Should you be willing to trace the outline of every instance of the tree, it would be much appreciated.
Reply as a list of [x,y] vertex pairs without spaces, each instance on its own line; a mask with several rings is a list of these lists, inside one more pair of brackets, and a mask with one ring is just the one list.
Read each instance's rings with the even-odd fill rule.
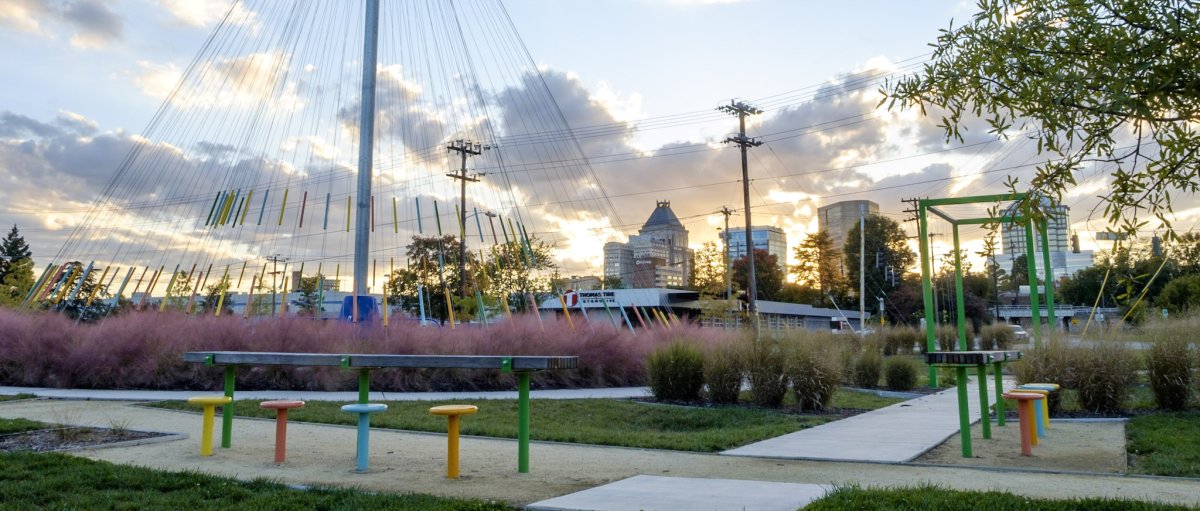
[[193,287],[192,282],[192,277],[188,272],[180,271],[174,275],[169,288],[166,299],[167,303],[166,309],[169,310],[186,312],[187,305],[191,297]]
[[1160,307],[1168,309],[1171,313],[1181,313],[1193,310],[1200,305],[1200,274],[1191,274],[1174,279],[1165,285],[1155,302]]
[[1170,243],[1168,249],[1173,259],[1176,263],[1181,273],[1186,274],[1200,273],[1200,232],[1190,231],[1180,235]]
[[[758,295],[757,299],[764,300],[777,300],[783,288],[784,280],[784,274],[777,261],[777,257],[762,249],[754,249],[756,279]],[[732,275],[733,282],[741,289],[748,289],[748,260],[744,255],[733,262]]]
[[20,306],[35,283],[32,259],[24,258],[8,264],[7,271],[0,281],[0,306],[16,308]]
[[[914,265],[916,256],[908,246],[906,234],[900,224],[886,217],[879,215],[868,215],[865,220],[865,285],[868,297],[884,294],[889,294],[903,282],[906,270]],[[848,234],[843,253],[846,265],[849,287],[856,297],[859,279],[860,243],[860,225],[854,225]]]
[[702,244],[701,248],[695,252],[693,268],[693,288],[700,292],[702,296],[724,296],[726,288],[725,254],[716,242],[710,241]]
[[51,284],[51,291],[39,306],[43,309],[50,309],[60,311],[72,319],[85,323],[101,319],[107,315],[113,308],[104,301],[111,295],[96,282],[95,272],[84,273],[85,267],[80,261],[73,261],[66,264],[61,276]]
[[[9,274],[15,272],[22,273],[15,278],[15,283],[24,280],[24,272],[32,273],[33,269],[31,258],[32,254],[28,245],[20,234],[16,224],[0,243],[0,285],[8,279]],[[30,260],[28,265],[18,264],[24,260]]]
[[[1200,28],[1200,10],[1191,2],[1172,0],[979,0],[979,11],[964,26],[952,26],[938,37],[931,60],[922,71],[885,85],[883,92],[890,107],[918,106],[924,114],[939,115],[947,139],[963,140],[966,124],[975,118],[985,118],[991,133],[1005,137],[1014,124],[1031,128],[1025,135],[1037,139],[1039,152],[1054,156],[1040,166],[1030,186],[1060,200],[1083,165],[1097,159],[1114,167],[1105,213],[1110,222],[1129,232],[1137,231],[1139,208],[1146,208],[1166,225],[1172,189],[1194,192],[1200,185],[1200,128],[1196,123],[1200,102],[1200,45],[1195,44]],[[1030,196],[1023,206],[1032,212],[1041,202]],[[1015,190],[1015,179],[1008,183]]]
[[[319,296],[320,276],[312,276],[310,277],[301,277],[298,287],[299,296],[295,303],[297,307],[298,316],[314,317],[325,310],[319,300]],[[385,294],[387,292],[385,282]]]
[[817,304],[829,303],[827,296],[844,297],[847,293],[847,282],[842,271],[843,258],[841,252],[826,231],[820,231],[808,235],[803,242],[794,249],[797,262],[792,271],[800,283],[810,288],[819,290]]
[[624,288],[624,284],[620,276],[605,276],[600,278],[600,287],[603,289],[620,289]]
[[201,314],[211,314],[215,313],[219,302],[222,308],[222,314],[229,314],[233,312],[227,295],[223,301],[221,298],[223,294],[227,294],[231,286],[230,276],[226,273],[216,282],[207,286],[204,291],[204,295],[199,299],[198,308]]

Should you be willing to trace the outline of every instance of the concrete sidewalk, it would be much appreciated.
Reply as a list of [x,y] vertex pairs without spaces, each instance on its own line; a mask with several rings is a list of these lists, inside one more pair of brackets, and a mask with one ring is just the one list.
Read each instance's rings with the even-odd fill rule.
[[[43,398],[83,400],[150,401],[181,400],[204,394],[220,394],[222,391],[172,391],[138,390],[70,389],[0,386],[0,395],[32,394]],[[424,392],[370,392],[370,401],[423,401],[477,399],[518,399],[516,390],[510,391]],[[531,399],[582,399],[647,397],[652,395],[647,387],[532,390],[530,394]],[[333,392],[268,390],[264,391],[237,391],[234,396],[240,400],[288,399],[310,401],[334,401],[355,402],[359,398],[356,391]]]
[[[911,461],[959,432],[957,397],[956,388],[940,392],[807,429],[722,452],[723,455],[773,458],[890,463],[902,463]],[[968,385],[970,419],[972,424],[979,421],[978,387],[973,379]],[[989,397],[994,396],[994,389],[989,389]],[[1006,381],[1006,387],[1012,387],[1012,382]]]

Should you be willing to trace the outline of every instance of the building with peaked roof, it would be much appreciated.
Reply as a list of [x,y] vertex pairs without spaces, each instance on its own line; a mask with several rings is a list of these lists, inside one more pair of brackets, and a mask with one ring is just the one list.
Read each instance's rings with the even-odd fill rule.
[[681,287],[687,285],[691,277],[692,250],[688,248],[688,231],[671,209],[669,201],[657,201],[655,208],[636,236],[631,234],[627,243],[611,242],[604,245],[605,261],[604,265],[605,277],[619,277],[625,287],[651,288]]

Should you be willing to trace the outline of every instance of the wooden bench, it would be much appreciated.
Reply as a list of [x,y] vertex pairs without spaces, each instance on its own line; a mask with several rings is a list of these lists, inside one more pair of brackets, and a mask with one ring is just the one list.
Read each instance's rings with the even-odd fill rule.
[[963,457],[972,457],[972,451],[967,389],[967,370],[974,367],[977,371],[981,417],[981,427],[984,440],[991,438],[987,381],[987,369],[989,365],[993,367],[997,421],[998,426],[1005,426],[1005,408],[1002,383],[1001,365],[1021,359],[1020,351],[945,351],[943,352],[929,352],[925,354],[927,364],[931,366],[955,368],[956,374],[960,430]]
[[[529,472],[530,374],[534,371],[564,369],[575,369],[578,365],[578,358],[573,356],[503,356],[349,354],[221,351],[184,352],[183,361],[224,367],[224,394],[233,399],[237,366],[325,366],[359,370],[359,403],[367,403],[369,392],[369,372],[374,369],[403,368],[442,369],[495,369],[516,374],[518,386],[518,470],[522,473]],[[222,448],[230,448],[233,413],[231,405],[223,408]]]

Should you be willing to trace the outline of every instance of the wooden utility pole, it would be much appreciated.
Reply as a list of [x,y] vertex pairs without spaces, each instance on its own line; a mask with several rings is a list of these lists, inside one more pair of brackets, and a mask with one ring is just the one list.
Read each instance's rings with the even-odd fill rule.
[[730,104],[720,106],[716,109],[739,118],[739,132],[737,136],[725,138],[724,142],[737,144],[740,148],[744,205],[745,211],[745,233],[748,280],[747,301],[749,314],[757,337],[759,327],[758,323],[756,301],[757,295],[757,287],[755,269],[755,260],[753,247],[751,209],[749,189],[747,148],[761,146],[762,141],[746,137],[745,120],[748,115],[757,115],[764,112],[760,109],[732,99]]
[[458,152],[461,156],[461,166],[458,173],[446,174],[447,176],[461,181],[459,215],[460,239],[459,267],[460,287],[460,298],[466,298],[466,244],[465,223],[466,219],[465,198],[466,183],[471,182],[478,182],[479,173],[468,177],[466,164],[468,156],[478,156],[485,150],[491,149],[491,145],[484,145],[461,140],[457,140],[447,146],[448,151]]
[[732,299],[731,263],[730,259],[729,222],[729,218],[733,211],[724,205],[720,211],[724,216],[724,257],[723,257],[726,288],[726,300]]

